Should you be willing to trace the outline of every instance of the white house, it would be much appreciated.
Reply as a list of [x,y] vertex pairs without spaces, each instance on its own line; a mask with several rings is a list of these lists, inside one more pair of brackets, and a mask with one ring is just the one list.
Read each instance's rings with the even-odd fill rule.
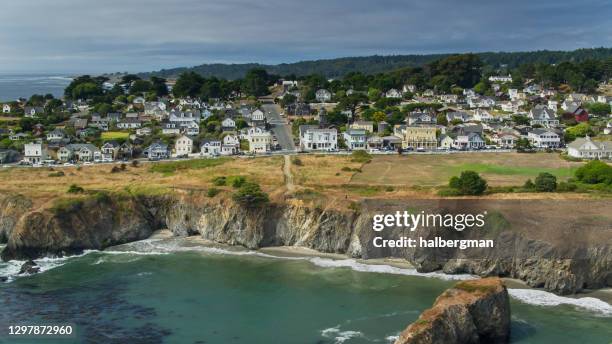
[[228,117],[229,118],[225,118],[221,123],[222,129],[224,131],[234,131],[236,128],[236,124],[234,120]]
[[337,150],[337,129],[321,129],[315,126],[305,125],[299,126],[300,140],[300,149],[307,151],[324,150],[326,151]]
[[332,96],[331,92],[325,89],[320,89],[316,91],[315,96],[317,101],[321,103],[325,103],[331,100]]
[[367,137],[366,130],[362,129],[349,129],[343,133],[344,139],[347,146],[349,150],[355,150],[366,149]]
[[247,135],[247,139],[249,143],[249,151],[255,153],[262,153],[270,151],[272,142],[272,137],[270,133],[258,127],[253,127],[248,129]]
[[490,76],[488,80],[492,82],[500,82],[504,83],[508,82],[512,82],[512,80],[513,80],[511,75],[506,75],[508,76]]
[[485,122],[489,122],[493,120],[494,118],[488,111],[481,109],[476,109],[474,113],[473,118],[476,121]]
[[116,123],[117,128],[122,129],[136,129],[141,127],[142,125],[141,121],[137,118],[130,117],[126,117],[126,118]]
[[612,159],[612,141],[592,141],[590,137],[586,136],[585,138],[578,138],[574,141],[568,145],[567,150],[569,156],[577,158],[592,159]]
[[4,104],[3,105],[2,112],[6,114],[6,113],[10,113],[11,112],[11,108],[10,104],[6,103]]
[[459,135],[454,141],[453,145],[455,149],[464,150],[469,150],[480,149],[484,148],[485,142],[479,134],[474,132],[472,132],[467,135]]
[[207,157],[212,157],[221,155],[222,142],[220,140],[216,140],[204,139],[200,147],[200,155]]
[[32,164],[40,163],[48,157],[46,149],[41,143],[29,143],[24,145],[24,158],[23,160]]
[[561,143],[561,138],[556,132],[552,131],[553,130],[537,128],[528,133],[528,139],[533,146],[537,148],[543,149],[550,148],[558,148]]
[[239,138],[235,135],[226,135],[223,139],[223,141],[221,149],[221,155],[233,155],[238,153],[240,149],[240,142]]
[[178,138],[175,143],[175,156],[180,157],[188,156],[188,155],[192,153],[193,147],[193,140],[189,137],[185,135],[183,135]]
[[385,93],[385,97],[388,98],[402,98],[402,94],[397,89],[393,88],[392,88]]
[[559,121],[556,117],[555,112],[545,106],[541,105],[537,105],[529,112],[528,116],[530,119],[530,125],[540,125],[546,127],[554,127],[559,125]]

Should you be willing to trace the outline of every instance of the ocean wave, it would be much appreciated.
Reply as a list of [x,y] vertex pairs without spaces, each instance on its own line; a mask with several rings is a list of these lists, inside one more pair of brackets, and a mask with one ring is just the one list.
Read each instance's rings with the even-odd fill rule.
[[335,343],[341,344],[348,340],[352,338],[359,337],[363,337],[363,333],[358,331],[353,331],[349,330],[345,331],[341,331],[338,326],[330,328],[321,331],[321,335],[326,338],[333,338]]
[[[82,254],[62,257],[45,257],[33,260],[39,268],[39,273],[42,273],[64,265],[67,261],[81,257],[94,252],[100,252],[93,250],[85,250]],[[16,278],[21,277],[29,276],[29,274],[19,274],[21,267],[26,261],[24,260],[12,260],[5,262],[0,262],[0,276],[7,277],[7,283],[13,282]]]
[[551,306],[570,305],[578,308],[585,309],[604,316],[612,316],[612,305],[611,305],[604,301],[593,297],[587,297],[575,298],[559,296],[550,292],[532,289],[508,289],[510,296],[524,303],[540,306]]

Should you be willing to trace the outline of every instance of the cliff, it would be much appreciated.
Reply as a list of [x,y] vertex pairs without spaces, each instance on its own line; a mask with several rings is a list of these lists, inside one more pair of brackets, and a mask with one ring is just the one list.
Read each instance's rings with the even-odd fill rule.
[[[323,252],[344,254],[351,257],[365,259],[391,257],[407,259],[421,272],[441,270],[448,273],[467,273],[483,276],[502,276],[522,279],[530,285],[563,294],[574,293],[586,288],[603,288],[612,285],[612,256],[609,218],[588,215],[589,209],[605,209],[605,202],[586,207],[584,218],[577,218],[564,209],[574,204],[555,203],[531,204],[486,201],[478,202],[450,200],[398,200],[370,203],[366,201],[354,209],[309,206],[293,198],[259,207],[244,207],[224,197],[209,198],[198,192],[177,192],[172,195],[137,195],[97,194],[68,199],[40,209],[31,209],[27,200],[18,197],[0,199],[0,203],[9,205],[0,209],[0,231],[8,240],[2,259],[21,259],[77,253],[85,249],[97,249],[146,238],[156,229],[167,228],[177,236],[198,235],[215,242],[242,246],[253,249],[269,246],[302,246]],[[391,228],[382,232],[372,231],[372,215],[406,208],[434,212],[453,212],[464,213],[488,211],[485,229],[479,232],[472,231],[456,232],[444,228],[420,229],[410,234],[401,228]],[[371,240],[379,235],[393,240],[405,234],[429,238],[443,236],[449,238],[485,238],[495,239],[495,249],[471,249],[467,250],[375,247]]]
[[401,333],[395,344],[430,344],[507,343],[510,335],[510,307],[508,293],[500,278],[488,278],[484,279],[459,282],[453,288],[449,289],[437,298],[432,308],[423,312],[417,320]]

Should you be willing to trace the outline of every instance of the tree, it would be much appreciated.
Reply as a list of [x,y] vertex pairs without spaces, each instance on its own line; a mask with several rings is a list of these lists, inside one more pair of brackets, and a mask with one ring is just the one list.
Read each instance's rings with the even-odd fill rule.
[[259,68],[255,68],[257,69],[252,69],[247,72],[244,79],[242,83],[242,90],[248,95],[259,97],[268,94],[268,74],[265,69]]
[[547,172],[543,172],[538,175],[535,180],[535,190],[539,192],[554,192],[557,187],[557,180],[555,176]]
[[280,102],[280,104],[283,108],[290,104],[292,104],[296,102],[297,101],[297,97],[295,95],[288,93],[284,95]]
[[173,88],[173,92],[174,96],[179,97],[195,97],[199,95],[203,84],[205,80],[200,75],[194,72],[187,72],[180,75],[175,84]]
[[386,115],[385,113],[381,111],[378,111],[373,114],[373,120],[376,122],[381,122],[386,120]]
[[150,81],[152,85],[151,90],[155,92],[156,96],[159,97],[165,96],[169,94],[168,88],[166,84],[166,79],[154,76],[150,78]]
[[102,95],[103,91],[101,87],[95,83],[91,82],[83,83],[77,85],[72,91],[71,95],[72,99],[88,99],[98,95]]
[[436,121],[438,125],[442,125],[446,126],[448,125],[448,121],[446,115],[443,113],[439,113],[436,118]]
[[612,166],[598,160],[593,160],[582,166],[576,170],[575,175],[576,179],[584,183],[589,184],[599,184],[601,183],[609,185],[612,184]]
[[512,121],[517,125],[529,125],[530,123],[530,121],[528,117],[527,116],[517,115],[512,115]]
[[610,114],[612,112],[610,104],[606,103],[591,103],[587,105],[587,107],[588,111],[593,114],[602,116]]
[[570,127],[565,130],[564,137],[565,141],[568,142],[574,141],[577,137],[584,137],[588,135],[592,135],[595,133],[594,132],[589,124],[585,122],[586,123],[580,123],[572,127]]
[[368,95],[367,96],[370,102],[376,102],[379,98],[380,100],[381,92],[379,89],[374,88],[370,88],[368,91]]
[[151,82],[144,80],[135,80],[132,84],[129,90],[129,93],[132,94],[136,95],[148,92],[152,89],[153,86]]
[[531,144],[527,138],[520,138],[516,141],[515,146],[516,150],[521,153],[523,152],[527,152],[532,150],[532,148]]
[[242,184],[236,192],[232,196],[233,200],[242,205],[248,207],[256,207],[265,204],[269,202],[269,198],[267,194],[263,192],[258,184],[251,182],[247,182]]
[[477,173],[473,171],[463,171],[459,177],[452,177],[449,182],[449,187],[457,190],[459,194],[464,195],[482,195],[486,191],[487,187],[487,182]]

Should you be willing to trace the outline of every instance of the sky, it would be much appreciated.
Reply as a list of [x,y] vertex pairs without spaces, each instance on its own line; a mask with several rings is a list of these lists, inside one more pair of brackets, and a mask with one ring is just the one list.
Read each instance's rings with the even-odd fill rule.
[[0,73],[71,73],[136,72],[209,63],[238,63],[255,62],[272,64],[305,60],[351,56],[495,51],[568,50],[612,45],[612,5],[609,0],[361,0],[312,0],[306,1],[286,0],[3,0],[0,10]]

